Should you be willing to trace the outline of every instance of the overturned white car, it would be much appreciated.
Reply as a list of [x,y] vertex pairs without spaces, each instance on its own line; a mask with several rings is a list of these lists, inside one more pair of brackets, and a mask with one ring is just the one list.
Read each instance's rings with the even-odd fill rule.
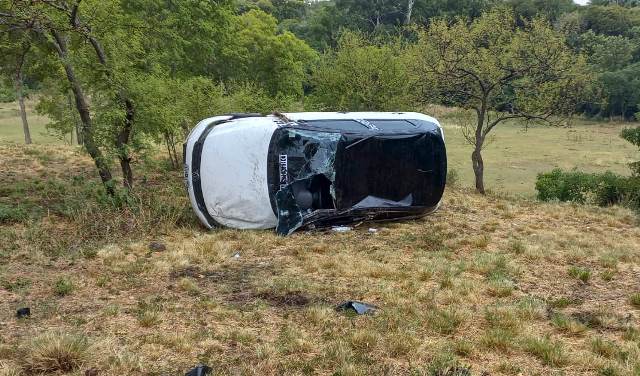
[[193,208],[203,224],[209,228],[221,226],[243,229],[260,229],[275,228],[279,234],[286,235],[300,228],[317,228],[365,221],[390,220],[419,217],[437,210],[445,187],[447,163],[443,132],[437,120],[424,114],[405,113],[353,112],[349,113],[292,113],[264,116],[256,114],[237,114],[214,117],[202,121],[192,131],[184,145],[185,181]]

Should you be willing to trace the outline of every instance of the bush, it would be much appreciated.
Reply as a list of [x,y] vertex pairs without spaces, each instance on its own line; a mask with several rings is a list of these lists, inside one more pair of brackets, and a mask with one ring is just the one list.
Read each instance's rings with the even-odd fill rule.
[[565,172],[558,168],[548,173],[539,174],[536,183],[536,189],[538,193],[538,199],[545,201],[551,201],[556,200],[564,202],[587,203],[602,206],[608,206],[618,204],[627,206],[633,209],[640,210],[640,177],[627,177],[615,174],[609,171],[601,174],[594,174],[576,171]]
[[12,102],[16,100],[15,92],[11,87],[3,85],[0,81],[0,103],[8,103]]
[[560,169],[555,169],[551,172],[537,175],[536,188],[538,192],[538,200],[547,201],[558,200],[564,202],[570,202],[585,203],[589,192],[592,192],[595,188],[595,184],[593,175],[578,171],[565,172]]

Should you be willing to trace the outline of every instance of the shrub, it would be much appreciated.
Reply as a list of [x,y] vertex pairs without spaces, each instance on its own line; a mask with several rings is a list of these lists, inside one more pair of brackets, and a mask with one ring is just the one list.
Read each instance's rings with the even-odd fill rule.
[[88,343],[87,338],[81,335],[76,335],[54,332],[49,332],[35,338],[26,346],[22,349],[23,353],[22,359],[23,367],[28,372],[36,374],[63,372],[67,373],[78,368],[83,364],[87,357],[87,353]]
[[557,200],[565,202],[570,202],[585,203],[587,199],[587,194],[595,189],[595,183],[592,174],[577,171],[565,172],[560,169],[555,169],[551,172],[538,175],[535,188],[538,192],[538,198],[543,201],[548,201]]
[[640,210],[640,176],[628,177],[615,174],[609,171],[601,174],[594,174],[577,171],[565,172],[558,168],[548,173],[539,174],[536,183],[536,189],[538,193],[538,199],[545,201],[551,201],[556,200],[564,202],[573,202],[583,204],[588,203],[603,206],[618,204],[624,205],[636,210]]
[[[622,131],[620,136],[627,141],[640,148],[640,127],[625,129]],[[640,175],[640,161],[636,161],[638,162],[631,163],[629,166],[633,172],[636,176]],[[636,115],[636,119],[640,119],[640,111]]]
[[21,222],[27,219],[28,215],[26,211],[20,206],[12,206],[0,204],[0,224],[4,223],[8,223]]
[[565,354],[564,348],[561,342],[552,340],[548,337],[540,337],[536,338],[529,338],[524,340],[523,344],[524,350],[537,357],[545,364],[554,367],[560,367],[567,363],[567,358]]

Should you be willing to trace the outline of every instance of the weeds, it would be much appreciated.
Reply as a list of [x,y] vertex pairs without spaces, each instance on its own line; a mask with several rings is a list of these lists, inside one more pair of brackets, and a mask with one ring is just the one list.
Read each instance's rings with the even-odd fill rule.
[[558,341],[554,341],[547,337],[537,337],[535,338],[529,338],[524,340],[523,345],[524,350],[537,357],[545,364],[554,367],[561,367],[567,363],[567,357],[562,343]]
[[596,337],[590,341],[591,349],[593,352],[606,358],[611,358],[615,357],[618,353],[617,346],[613,342],[605,340],[601,337]]
[[588,329],[586,325],[567,316],[560,313],[556,313],[552,316],[551,321],[552,325],[553,325],[560,330],[565,332],[571,335],[576,335],[584,333]]
[[74,285],[72,281],[67,277],[59,277],[61,278],[57,279],[54,285],[54,293],[58,296],[62,297],[68,295],[72,293],[74,289]]
[[38,336],[32,340],[25,346],[21,350],[22,367],[28,372],[37,374],[41,373],[70,372],[79,368],[87,358],[88,342],[87,338],[81,335],[56,332],[51,332]]
[[426,317],[426,321],[430,328],[437,332],[441,334],[448,335],[455,333],[460,324],[462,323],[463,319],[462,315],[454,310],[450,309],[435,309],[428,313]]
[[573,266],[571,266],[568,271],[568,274],[572,277],[578,279],[584,283],[588,282],[591,276],[591,271],[589,270],[590,269]]

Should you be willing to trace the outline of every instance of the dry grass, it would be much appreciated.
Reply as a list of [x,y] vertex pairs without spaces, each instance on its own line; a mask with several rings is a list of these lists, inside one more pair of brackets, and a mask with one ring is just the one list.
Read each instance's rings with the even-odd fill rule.
[[[401,375],[409,374],[460,375],[475,375],[556,374],[579,375],[612,374],[633,375],[640,370],[639,310],[634,307],[640,256],[640,231],[635,214],[620,208],[605,209],[479,196],[463,190],[448,190],[440,212],[418,221],[372,225],[380,230],[369,234],[367,225],[347,233],[309,232],[282,238],[270,232],[202,231],[191,218],[180,184],[179,172],[157,176],[151,171],[139,187],[163,198],[155,201],[144,192],[137,197],[142,203],[134,209],[113,209],[95,204],[89,196],[81,203],[94,211],[66,209],[31,213],[28,221],[0,222],[0,312],[0,375],[69,371],[78,374],[95,367],[101,375],[182,374],[199,362],[210,364],[217,374],[278,375],[282,374]],[[12,181],[2,180],[1,190],[12,194],[14,185],[53,175],[63,181],[94,173],[86,160],[62,149],[36,149],[54,159],[38,158],[38,177],[20,165],[31,161],[17,148],[5,150],[13,162],[2,174],[14,176]],[[332,307],[347,299],[370,302],[381,308],[374,316],[353,317],[335,311]],[[81,196],[54,195],[49,191],[23,190],[34,207],[59,205],[60,200]],[[22,306],[30,306],[33,315],[27,319],[12,318],[12,312]],[[55,287],[58,281],[72,281],[72,290],[60,295]],[[153,251],[148,246],[152,240],[166,244],[165,251]],[[589,278],[570,275],[569,269],[589,270]],[[33,342],[44,332],[47,339],[37,346]],[[610,280],[599,277],[612,272]],[[59,170],[68,164],[65,175]]]

